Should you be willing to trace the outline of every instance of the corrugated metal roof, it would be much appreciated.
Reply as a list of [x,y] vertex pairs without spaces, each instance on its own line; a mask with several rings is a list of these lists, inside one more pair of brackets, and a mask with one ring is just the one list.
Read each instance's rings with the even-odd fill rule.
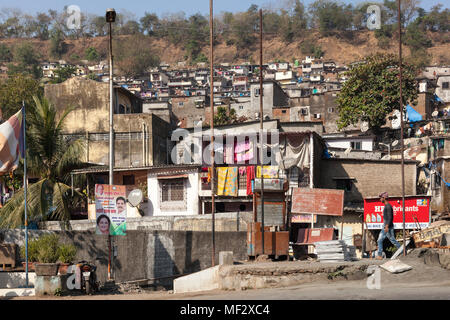
[[[154,169],[184,169],[182,168],[188,169],[192,168],[201,167],[201,165],[197,164],[185,164],[181,165],[167,165],[151,166],[133,167],[113,168],[113,172],[134,171],[144,170],[148,170],[150,171]],[[73,174],[94,173],[109,172],[109,168],[110,167],[101,165],[102,166],[89,167],[89,168],[73,170],[72,172]]]

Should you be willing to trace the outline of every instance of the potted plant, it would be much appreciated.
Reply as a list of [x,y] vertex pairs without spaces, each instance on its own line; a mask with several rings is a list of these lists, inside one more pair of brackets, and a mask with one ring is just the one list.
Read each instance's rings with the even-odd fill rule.
[[67,270],[70,265],[74,261],[76,254],[77,250],[75,246],[72,244],[61,244],[58,249],[59,251],[59,257],[58,259],[60,263],[59,264],[58,274],[67,274]]
[[[28,270],[30,271],[34,271],[34,265],[37,261],[38,253],[38,248],[39,244],[37,239],[33,240],[28,241]],[[26,245],[24,245],[20,247],[20,252],[21,258],[26,259],[25,246]],[[25,260],[22,264],[25,270],[26,265],[26,261]]]
[[55,234],[47,234],[42,236],[38,239],[37,262],[35,265],[35,271],[37,276],[56,276],[58,272],[58,267],[59,249],[58,251],[59,243],[59,236]]

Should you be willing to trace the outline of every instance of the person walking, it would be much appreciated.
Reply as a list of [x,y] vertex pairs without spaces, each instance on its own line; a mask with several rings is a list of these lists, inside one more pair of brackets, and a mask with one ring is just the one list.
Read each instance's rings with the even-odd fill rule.
[[394,215],[393,214],[393,209],[387,200],[388,198],[388,192],[384,192],[379,195],[380,201],[384,204],[383,217],[383,227],[378,238],[378,255],[375,259],[382,260],[383,248],[383,242],[386,237],[390,240],[391,243],[395,245],[397,249],[401,246],[395,238],[393,220]]

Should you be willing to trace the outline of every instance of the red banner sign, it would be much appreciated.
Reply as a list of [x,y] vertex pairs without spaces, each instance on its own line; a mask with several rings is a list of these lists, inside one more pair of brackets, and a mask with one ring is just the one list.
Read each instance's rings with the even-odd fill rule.
[[[430,222],[430,204],[431,196],[409,196],[405,198],[405,229],[421,228],[425,228],[429,226]],[[383,214],[384,204],[378,199],[364,199],[364,220],[366,223],[368,229],[383,229]],[[388,201],[391,205],[393,207],[394,217],[393,221],[395,229],[403,229],[402,199],[400,196],[395,198],[389,198]]]

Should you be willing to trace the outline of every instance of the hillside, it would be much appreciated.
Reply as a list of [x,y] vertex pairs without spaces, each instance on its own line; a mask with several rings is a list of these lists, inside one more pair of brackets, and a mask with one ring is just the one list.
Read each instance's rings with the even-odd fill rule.
[[[269,35],[264,37],[264,52],[263,56],[264,62],[279,60],[285,60],[291,62],[295,59],[302,59],[306,54],[302,49],[302,43],[309,42],[321,47],[324,52],[325,59],[344,64],[359,60],[365,56],[377,52],[383,52],[398,53],[398,46],[396,37],[392,38],[387,49],[378,48],[377,41],[372,31],[356,31],[324,37],[317,32],[309,31],[307,35],[302,38],[296,39],[291,43],[287,44],[277,37]],[[219,39],[214,49],[215,63],[240,63],[248,61],[259,63],[259,43],[240,51],[233,45],[228,45]],[[76,62],[72,58],[75,54],[83,59],[87,48],[94,46],[103,58],[107,58],[108,46],[108,37],[99,37],[95,38],[84,38],[76,40],[65,39],[66,47],[66,52],[61,58],[67,61]],[[145,37],[145,45],[160,57],[161,62],[172,64],[185,60],[186,51],[183,47],[172,44],[167,41],[150,37]],[[431,60],[431,64],[450,65],[450,33],[430,33],[430,37],[433,41],[433,46],[426,50]],[[50,41],[42,41],[35,39],[0,39],[0,44],[5,44],[12,47],[23,41],[27,41],[31,43],[39,54],[41,61],[56,60],[49,57],[49,51]],[[209,58],[209,48],[207,44],[201,51]],[[405,57],[410,55],[409,47],[403,46],[403,52]],[[122,41],[125,36],[115,37]]]

